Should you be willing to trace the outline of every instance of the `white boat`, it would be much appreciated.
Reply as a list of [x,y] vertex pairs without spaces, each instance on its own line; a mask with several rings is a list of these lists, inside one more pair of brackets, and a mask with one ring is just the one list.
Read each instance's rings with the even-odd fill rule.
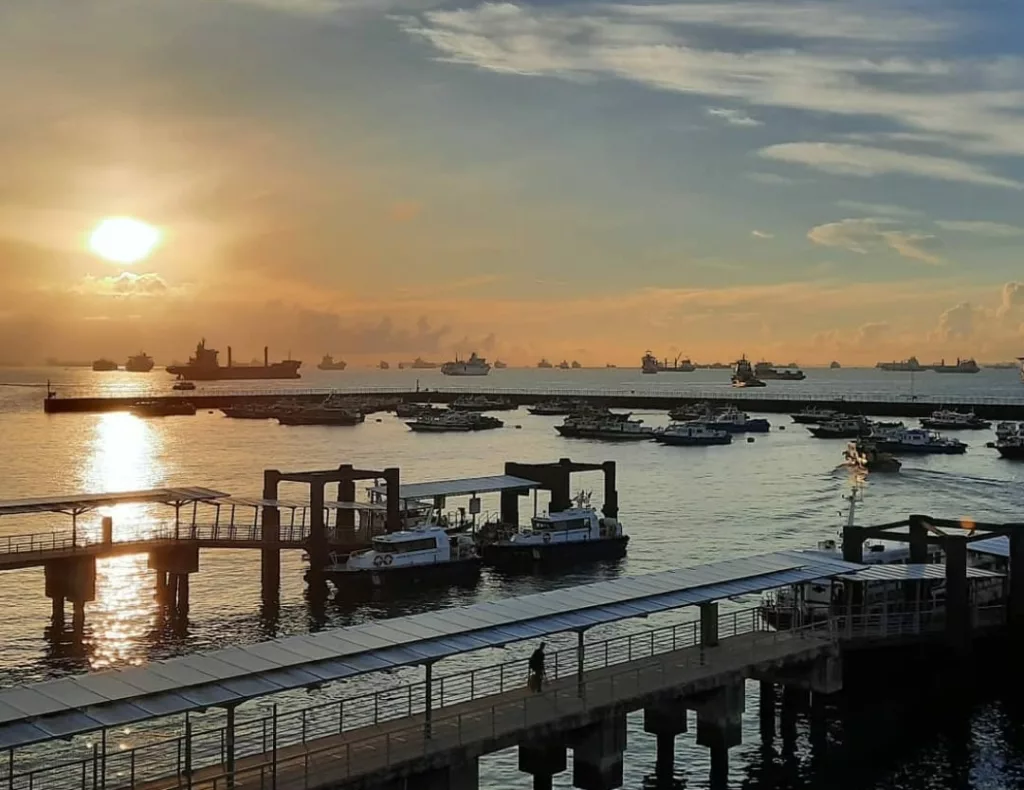
[[468,360],[456,360],[444,363],[441,367],[442,374],[453,376],[480,376],[487,375],[491,369],[491,365],[483,358],[478,356],[474,351]]
[[460,583],[475,583],[480,574],[481,559],[472,536],[465,534],[450,535],[439,525],[423,525],[408,530],[398,531],[374,538],[369,549],[354,553],[343,562],[336,560],[325,569],[326,576],[340,588],[358,585],[377,587],[431,583],[453,584]]
[[702,446],[731,444],[732,440],[732,433],[724,430],[715,429],[700,423],[673,423],[668,426],[654,430],[653,438],[659,443],[676,446]]
[[973,430],[991,428],[991,423],[977,417],[973,412],[963,413],[952,410],[941,409],[933,412],[931,416],[919,419],[923,428],[935,429],[956,430],[969,429]]
[[530,568],[537,564],[566,565],[586,561],[617,559],[625,555],[629,539],[618,520],[600,516],[589,503],[589,494],[581,492],[576,499],[575,507],[559,512],[533,517],[530,529],[517,532],[507,538],[485,544],[480,548],[485,564],[507,569]]

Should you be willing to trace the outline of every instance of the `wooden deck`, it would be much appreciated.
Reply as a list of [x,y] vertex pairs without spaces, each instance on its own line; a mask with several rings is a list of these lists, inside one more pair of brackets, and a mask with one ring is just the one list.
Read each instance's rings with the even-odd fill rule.
[[[728,638],[713,648],[692,647],[584,673],[582,688],[576,676],[556,682],[539,695],[522,688],[435,710],[429,731],[423,715],[373,725],[238,760],[233,785],[240,790],[337,787],[340,783],[357,783],[422,771],[448,764],[454,756],[473,757],[513,746],[530,733],[566,726],[583,726],[612,709],[635,710],[657,695],[672,691],[693,693],[746,677],[758,669],[809,660],[836,649],[836,643],[823,632],[755,632]],[[198,790],[224,790],[230,786],[225,766],[219,765],[196,770],[190,783],[178,775],[136,786],[145,790],[170,790],[189,786]]]

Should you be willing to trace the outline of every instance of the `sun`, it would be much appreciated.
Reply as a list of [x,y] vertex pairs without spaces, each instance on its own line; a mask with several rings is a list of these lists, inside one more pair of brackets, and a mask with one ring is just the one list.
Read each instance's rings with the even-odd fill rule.
[[134,218],[123,217],[109,217],[100,222],[90,235],[88,244],[91,251],[109,261],[121,264],[133,264],[147,258],[158,245],[161,235],[157,228]]

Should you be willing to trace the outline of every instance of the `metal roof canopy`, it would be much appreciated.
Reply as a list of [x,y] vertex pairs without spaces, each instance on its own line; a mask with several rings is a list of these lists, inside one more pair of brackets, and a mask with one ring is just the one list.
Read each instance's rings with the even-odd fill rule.
[[[322,504],[326,510],[344,510],[363,511],[386,512],[387,508],[386,505],[376,503],[364,502],[330,501],[326,501]],[[303,507],[309,507],[307,502]]]
[[[540,483],[529,479],[504,475],[404,484],[399,487],[399,500],[430,499],[447,496],[475,495],[517,489],[534,489],[540,487]],[[371,493],[382,496],[387,495],[387,487],[382,484],[370,488]]]
[[274,507],[282,509],[301,509],[309,507],[309,503],[292,500],[268,499],[237,497],[230,496],[209,503],[217,506],[248,507],[258,508]]
[[157,503],[178,506],[199,502],[214,504],[219,500],[228,496],[226,493],[202,487],[176,487],[174,488],[160,488],[98,494],[83,494],[57,497],[21,499],[0,501],[0,516],[46,512],[59,513],[80,514],[99,507],[128,503]]
[[[833,577],[838,580],[856,582],[891,581],[918,581],[931,580],[944,581],[946,577],[946,566],[942,564],[921,564],[887,564],[871,565],[859,570]],[[967,578],[974,579],[1003,578],[1005,574],[994,571],[973,567],[967,567]]]
[[14,687],[0,692],[0,748],[11,748],[216,705],[235,705],[257,697],[344,679],[370,672],[419,664],[474,650],[499,647],[529,639],[575,630],[847,573],[863,567],[811,552],[787,551],[602,582],[269,641],[246,647],[234,647],[133,667]]
[[1009,539],[1007,536],[997,536],[969,543],[967,546],[967,552],[976,552],[1000,557],[1008,559],[1010,550]]

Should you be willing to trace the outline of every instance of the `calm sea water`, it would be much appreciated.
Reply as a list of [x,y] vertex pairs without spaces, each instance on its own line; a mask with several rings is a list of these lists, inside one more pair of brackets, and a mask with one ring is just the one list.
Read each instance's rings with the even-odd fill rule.
[[[500,473],[506,460],[541,462],[567,456],[580,461],[618,461],[621,517],[632,537],[627,561],[568,578],[511,580],[487,574],[478,589],[397,602],[351,602],[312,613],[305,599],[300,552],[285,553],[281,612],[273,620],[260,615],[258,557],[243,551],[206,551],[192,583],[192,606],[186,629],[170,629],[158,617],[145,555],[100,561],[97,600],[88,606],[84,645],[52,644],[47,637],[49,610],[40,569],[4,573],[0,582],[0,679],[7,684],[132,663],[409,612],[625,574],[644,573],[785,547],[805,547],[836,533],[845,494],[855,481],[841,464],[844,442],[815,440],[784,415],[769,415],[773,432],[724,448],[668,448],[649,444],[613,445],[561,439],[552,428],[561,418],[533,417],[523,410],[505,415],[506,429],[469,435],[414,435],[392,415],[375,415],[355,428],[283,427],[275,423],[228,420],[218,413],[145,420],[123,413],[44,416],[41,403],[47,378],[65,395],[170,392],[167,374],[94,373],[88,370],[14,369],[0,371],[0,434],[5,442],[0,468],[0,499],[175,485],[204,485],[240,496],[259,496],[264,468],[300,470],[350,463],[369,468],[400,467],[405,482]],[[748,787],[983,788],[1016,786],[1024,772],[1024,716],[998,692],[978,691],[953,716],[927,715],[919,704],[875,711],[899,733],[924,728],[921,739],[898,737],[883,752],[854,737],[873,716],[833,726],[826,747],[813,746],[804,720],[786,737],[765,748],[757,737],[756,703],[748,704],[746,743],[732,752],[732,783]],[[1024,501],[1024,465],[1004,461],[984,446],[992,432],[964,433],[971,446],[967,456],[908,459],[900,475],[867,477],[859,523],[886,522],[912,513],[1018,522]],[[975,376],[890,374],[852,369],[808,372],[807,382],[774,384],[773,389],[819,393],[957,396],[1024,397],[1024,388],[1014,370],[985,371]],[[726,370],[654,376],[620,369],[591,371],[495,370],[485,383],[491,387],[546,387],[568,389],[725,389]],[[480,381],[443,378],[437,371],[311,371],[291,386],[473,386]],[[652,783],[653,744],[635,717],[631,722],[626,787]],[[680,738],[677,780],[691,788],[707,784],[706,753],[693,745],[692,735]],[[491,787],[528,787],[529,777],[517,773],[514,752],[483,760],[483,785]],[[123,506],[110,510],[117,531],[149,528],[170,514],[157,508]],[[68,528],[64,516],[0,518],[0,536]],[[577,487],[601,491],[599,475],[579,476]],[[662,413],[637,414],[652,426],[668,422]],[[97,529],[98,513],[79,522],[82,530]],[[205,390],[236,389],[236,384],[199,385]],[[280,387],[280,383],[253,383],[249,388]],[[497,501],[485,499],[484,510],[496,510]],[[297,487],[281,496],[305,497]],[[568,787],[571,773],[555,780]]]

